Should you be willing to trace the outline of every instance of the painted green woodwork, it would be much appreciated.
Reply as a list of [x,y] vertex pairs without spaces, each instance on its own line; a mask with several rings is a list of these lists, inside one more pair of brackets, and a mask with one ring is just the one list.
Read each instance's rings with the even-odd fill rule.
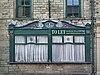
[[[33,22],[23,26],[14,26],[13,24],[9,25],[10,41],[10,63],[16,63],[15,60],[15,44],[20,44],[18,45],[24,44],[28,44],[27,41],[27,36],[36,36],[37,39],[37,35],[38,36],[47,36],[48,38],[48,43],[37,43],[37,40],[36,41],[36,43],[32,43],[30,44],[44,45],[48,45],[48,62],[44,62],[47,63],[56,63],[54,62],[52,62],[52,45],[55,44],[72,44],[85,45],[85,62],[80,62],[83,63],[90,63],[90,24],[85,24],[87,25],[80,27],[82,26],[77,26],[70,24],[69,23],[65,21],[61,21],[62,23],[62,27],[60,27],[60,28],[56,26],[57,24],[57,22],[54,22],[50,20],[47,21],[42,23],[43,24],[42,27],[38,27],[37,24],[38,26],[38,22],[36,21]],[[25,43],[15,43],[15,36],[24,36],[26,40]],[[55,36],[61,36],[62,38],[62,43],[53,43],[52,41],[52,37]],[[84,36],[85,40],[83,43],[75,43],[75,36]],[[64,43],[64,36],[65,36],[68,35],[73,36],[73,43],[67,42],[68,43]],[[81,63],[79,62],[69,62],[72,63]],[[54,25],[51,27],[50,25],[48,28],[48,24],[49,26],[50,24]],[[68,62],[60,62],[62,63],[70,63]],[[59,63],[59,62],[55,62],[57,63]],[[41,63],[40,61],[39,63]]]
[[88,24],[86,24],[86,33],[85,37],[87,38],[85,38],[86,44],[85,42],[86,50],[86,54],[85,52],[86,56],[86,59],[85,59],[88,63],[90,60],[90,25]]
[[[21,4],[21,0],[16,0],[16,18],[31,18],[32,16],[32,0],[29,0],[29,4],[25,4],[25,1],[27,0],[22,0],[22,2]],[[25,9],[29,8],[28,11]],[[25,13],[30,12],[27,14]],[[20,9],[21,9],[21,10],[20,11]],[[28,15],[28,16],[27,17],[27,15]]]
[[10,51],[10,56],[9,59],[10,57],[10,62],[14,62],[15,58],[15,45],[14,47],[15,41],[14,42],[15,38],[15,34],[14,31],[15,27],[14,29],[15,26],[12,24],[9,25],[9,28],[10,32],[9,30],[10,35],[10,39],[9,37],[10,43],[10,48],[9,53]]
[[[68,5],[68,4],[67,0],[65,1],[66,7],[65,6],[66,9],[66,13],[65,11],[66,17],[67,18],[80,18],[81,16],[81,0],[79,0],[79,4],[77,5],[74,4],[74,0],[72,0],[72,5]],[[74,16],[69,16],[68,13],[71,9],[72,11],[69,13],[72,15]],[[76,11],[78,11],[78,15],[76,16],[74,15]],[[75,10],[74,6],[75,8],[76,6],[78,10]],[[70,7],[70,9],[67,8]]]

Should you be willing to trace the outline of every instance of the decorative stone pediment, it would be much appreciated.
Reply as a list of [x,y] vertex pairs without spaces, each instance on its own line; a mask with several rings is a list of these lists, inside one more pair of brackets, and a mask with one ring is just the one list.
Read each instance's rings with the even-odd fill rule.
[[81,25],[79,26],[78,23],[71,23],[70,21],[62,20],[32,20],[34,21],[29,21],[25,23],[16,24],[15,27],[18,28],[25,28],[38,29],[42,29],[55,28],[79,28],[77,27],[81,28],[79,27],[84,28],[85,26],[86,25]]

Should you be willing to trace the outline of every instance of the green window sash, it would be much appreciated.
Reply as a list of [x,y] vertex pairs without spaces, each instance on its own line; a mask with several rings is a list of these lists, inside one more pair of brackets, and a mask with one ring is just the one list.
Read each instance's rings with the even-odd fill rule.
[[77,18],[81,17],[81,0],[66,0],[66,17],[73,18]]
[[32,1],[31,3],[32,0],[16,0],[16,17],[19,18],[30,18],[32,14],[31,9],[32,11],[32,3],[31,5]]

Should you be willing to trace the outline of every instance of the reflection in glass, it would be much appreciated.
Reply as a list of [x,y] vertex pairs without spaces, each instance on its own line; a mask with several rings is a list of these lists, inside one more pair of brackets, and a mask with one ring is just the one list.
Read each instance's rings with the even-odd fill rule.
[[62,36],[52,36],[52,42],[55,43],[62,43]]
[[84,43],[84,36],[75,36],[75,43]]
[[25,5],[30,5],[30,0],[25,0]]
[[18,10],[19,17],[22,16],[24,16],[24,7],[19,7]]
[[36,43],[36,37],[34,36],[28,36],[27,39],[27,43]]
[[67,0],[67,5],[72,5],[72,0]]
[[23,36],[15,36],[15,43],[25,43],[25,37]]
[[73,15],[76,17],[78,17],[79,11],[79,7],[75,6],[77,7],[73,7],[73,11],[74,11]]
[[64,43],[68,42],[73,43],[73,36],[64,36]]
[[25,7],[25,16],[28,17],[30,16],[30,5],[29,7]]
[[79,0],[73,0],[73,4],[75,5],[79,5]]
[[48,37],[46,36],[37,36],[37,43],[48,43]]
[[15,45],[15,61],[18,62],[47,62],[48,58],[48,45],[39,45],[30,44],[26,45]]
[[53,45],[52,48],[52,61],[55,62],[85,62],[85,45],[76,45],[70,44],[66,44],[64,45]]
[[18,5],[24,5],[24,0],[18,0]]

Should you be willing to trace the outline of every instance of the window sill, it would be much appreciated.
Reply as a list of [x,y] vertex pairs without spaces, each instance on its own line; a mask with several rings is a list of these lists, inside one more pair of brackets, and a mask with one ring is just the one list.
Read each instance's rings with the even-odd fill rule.
[[34,20],[34,18],[26,17],[24,18],[14,18],[14,20]]
[[9,64],[91,64],[91,62],[9,62]]
[[64,20],[82,20],[86,19],[82,17],[80,18],[64,18]]

